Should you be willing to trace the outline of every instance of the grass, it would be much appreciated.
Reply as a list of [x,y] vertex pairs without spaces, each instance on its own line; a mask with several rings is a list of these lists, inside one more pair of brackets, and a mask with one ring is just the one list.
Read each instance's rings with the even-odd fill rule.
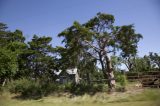
[[117,92],[112,94],[102,93],[98,93],[94,95],[91,96],[91,95],[86,94],[82,96],[78,96],[72,97],[71,95],[67,94],[55,95],[51,95],[47,97],[43,97],[42,99],[34,100],[25,100],[14,98],[12,98],[16,95],[8,93],[7,92],[0,95],[0,106],[160,106],[160,89],[136,89],[138,90],[134,90],[128,91],[124,93]]

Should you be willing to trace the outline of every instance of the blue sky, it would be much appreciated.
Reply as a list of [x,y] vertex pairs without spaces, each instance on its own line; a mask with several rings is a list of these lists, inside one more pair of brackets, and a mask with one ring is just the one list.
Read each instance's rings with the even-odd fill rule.
[[114,15],[116,20],[114,25],[123,25],[134,24],[137,33],[141,33],[144,38],[140,41],[139,46],[139,55],[142,56],[151,51],[160,53],[160,0],[0,0],[0,22],[6,23],[11,31],[18,29],[22,30],[27,39],[31,39],[33,34],[36,34],[40,36],[47,35],[45,36],[50,36],[53,38],[52,45],[56,46],[61,44],[61,39],[57,38],[57,34],[62,31],[66,28],[72,25],[73,21],[77,20],[81,23],[85,22],[96,15],[96,13],[101,12],[112,14]]

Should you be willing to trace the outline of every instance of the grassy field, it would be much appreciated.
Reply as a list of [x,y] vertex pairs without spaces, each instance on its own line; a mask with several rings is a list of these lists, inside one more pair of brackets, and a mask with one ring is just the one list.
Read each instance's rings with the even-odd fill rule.
[[94,95],[91,96],[91,95],[86,94],[82,96],[75,96],[71,97],[71,95],[67,94],[56,95],[56,94],[48,96],[49,97],[44,97],[40,99],[36,100],[26,100],[14,98],[15,96],[15,95],[7,93],[5,93],[1,94],[0,99],[0,106],[160,106],[160,89],[138,89],[134,90],[131,90],[124,93],[117,92],[112,94],[102,93],[98,93]]

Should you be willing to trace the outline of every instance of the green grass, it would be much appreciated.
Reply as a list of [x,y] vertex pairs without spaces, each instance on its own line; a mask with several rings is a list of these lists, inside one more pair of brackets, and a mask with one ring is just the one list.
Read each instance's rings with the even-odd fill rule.
[[5,93],[1,94],[0,99],[0,106],[160,106],[160,89],[148,89],[144,90],[140,89],[129,91],[128,91],[124,93],[115,93],[111,94],[103,93],[98,93],[94,95],[91,96],[91,95],[86,94],[82,96],[78,96],[72,97],[71,98],[69,94],[62,94],[61,96],[57,95],[51,95],[47,97],[43,97],[42,99],[34,100],[25,100],[12,98],[16,95]]

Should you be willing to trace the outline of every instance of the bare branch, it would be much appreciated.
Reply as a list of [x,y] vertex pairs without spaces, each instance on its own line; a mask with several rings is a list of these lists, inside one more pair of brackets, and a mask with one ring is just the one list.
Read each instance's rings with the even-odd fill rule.
[[90,42],[86,40],[83,41],[85,42],[90,46],[97,52],[102,51],[102,49],[98,48],[97,47],[92,45],[93,44],[88,43]]

